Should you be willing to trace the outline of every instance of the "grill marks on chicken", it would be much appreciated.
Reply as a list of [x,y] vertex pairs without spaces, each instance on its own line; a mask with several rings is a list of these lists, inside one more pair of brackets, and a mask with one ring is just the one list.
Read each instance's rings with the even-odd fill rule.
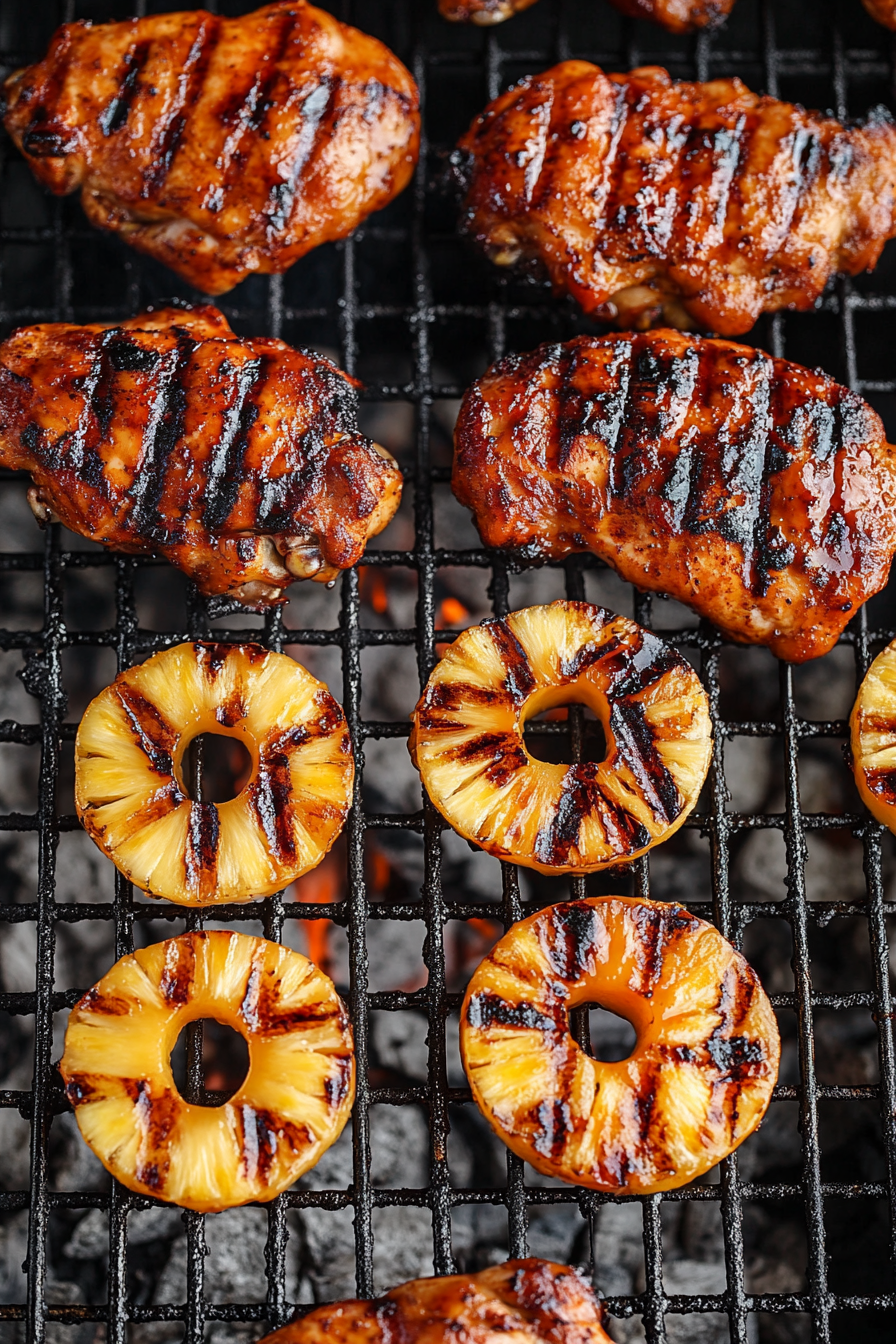
[[[673,33],[683,33],[718,24],[729,14],[736,0],[610,0],[616,9],[629,16],[654,21]],[[531,6],[536,0],[439,0],[440,12],[446,19],[484,25],[496,24]],[[870,9],[875,0],[865,0],[866,6]]]
[[467,391],[458,417],[453,487],[458,499],[472,510],[485,544],[519,551],[531,558],[558,558],[577,551],[594,551],[631,583],[684,601],[735,640],[768,645],[779,657],[799,662],[828,652],[858,607],[885,584],[896,543],[896,451],[886,442],[880,418],[861,398],[828,377],[735,343],[662,332],[582,338],[502,360]]
[[468,1344],[499,1344],[510,1339],[516,1344],[611,1344],[601,1324],[602,1310],[592,1290],[576,1270],[560,1264],[532,1258],[513,1260],[477,1273],[414,1280],[398,1286],[374,1301],[350,1300],[322,1306],[266,1337],[262,1344],[386,1344],[399,1339],[404,1344],[451,1344],[460,1337]]
[[763,311],[810,308],[835,270],[854,274],[877,263],[884,241],[896,233],[896,127],[885,110],[874,110],[865,124],[849,127],[797,106],[753,94],[737,79],[679,84],[657,66],[609,76],[590,63],[569,60],[540,75],[527,78],[490,104],[460,141],[456,164],[466,190],[462,227],[498,265],[537,261],[558,289],[570,292],[587,312],[617,320],[619,325],[643,328],[663,317],[673,326],[703,325],[727,336],[747,331]]
[[209,307],[187,311],[169,308],[112,326],[55,324],[19,329],[0,348],[0,464],[33,473],[32,507],[42,521],[56,514],[69,528],[117,550],[161,554],[188,574],[206,595],[226,594],[255,609],[283,601],[282,590],[299,577],[327,581],[359,559],[367,540],[385,527],[400,499],[401,474],[392,457],[357,431],[355,382],[324,358],[267,338],[237,339],[218,310]]
[[281,272],[319,243],[347,236],[369,213],[384,206],[407,185],[417,158],[419,142],[418,90],[409,72],[384,45],[301,0],[282,0],[237,19],[224,19],[200,10],[95,26],[83,21],[62,25],[42,62],[11,75],[5,86],[7,128],[42,183],[60,195],[82,188],[82,204],[92,224],[121,233],[132,245],[160,260],[207,294],[222,294],[251,272]]

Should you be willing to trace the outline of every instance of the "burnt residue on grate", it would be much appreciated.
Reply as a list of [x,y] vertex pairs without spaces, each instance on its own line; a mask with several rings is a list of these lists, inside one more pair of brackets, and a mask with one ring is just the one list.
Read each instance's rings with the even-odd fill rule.
[[[414,186],[347,243],[313,252],[284,277],[251,279],[221,302],[235,329],[320,348],[365,382],[363,428],[399,456],[408,482],[401,512],[363,564],[332,590],[297,584],[288,607],[261,619],[204,601],[167,565],[112,556],[53,527],[41,538],[27,509],[22,479],[0,481],[0,1180],[0,1330],[4,1339],[97,1341],[253,1341],[300,1305],[529,1252],[585,1265],[609,1301],[611,1333],[620,1341],[789,1344],[891,1340],[896,1332],[896,1080],[893,1039],[893,843],[862,812],[841,754],[852,695],[872,655],[896,633],[894,589],[872,601],[828,658],[790,671],[763,650],[729,647],[675,604],[638,595],[590,558],[519,572],[484,549],[448,489],[452,421],[464,386],[503,353],[596,328],[536,281],[492,269],[454,236],[454,203],[443,187],[446,156],[474,114],[509,81],[574,54],[616,70],[659,61],[683,78],[738,74],[752,87],[852,116],[891,98],[893,43],[854,0],[778,5],[740,0],[724,29],[686,40],[622,19],[601,0],[546,0],[491,33],[442,24],[434,0],[332,0],[333,11],[384,38],[412,67],[424,94],[426,142]],[[185,638],[246,639],[246,632],[301,659],[344,703],[359,763],[356,808],[335,852],[283,896],[214,912],[219,919],[309,951],[331,971],[352,1007],[360,1071],[353,1126],[300,1185],[269,1205],[204,1218],[146,1201],[111,1183],[78,1137],[55,1072],[67,1007],[124,952],[204,920],[134,893],[80,832],[72,811],[72,747],[79,713],[117,670]],[[644,1200],[614,1200],[543,1180],[505,1152],[472,1105],[458,1059],[456,1012],[468,974],[504,927],[539,902],[616,890],[684,901],[745,949],[775,1001],[785,1046],[780,1084],[764,1126],[703,1185]],[[696,662],[712,699],[717,761],[697,813],[674,839],[628,870],[572,882],[519,873],[460,842],[422,799],[406,750],[407,716],[440,648],[466,623],[565,595],[618,609],[666,634]],[[197,299],[169,273],[88,227],[75,200],[49,200],[0,136],[0,334],[31,320],[117,320],[165,298]],[[896,309],[896,251],[891,243],[875,275],[833,285],[815,313],[764,320],[753,339],[774,354],[822,367],[872,400],[896,434],[892,328]],[[129,0],[35,0],[0,6],[0,59],[9,68],[38,56],[62,17],[129,17]],[[188,1095],[214,1101],[238,1082],[223,1034],[192,1025],[178,1059]],[[594,731],[580,710],[529,727],[534,752],[586,754]],[[617,1020],[592,1014],[589,1049],[619,1059],[629,1041]],[[588,1043],[589,1014],[579,1009],[573,1029]]]

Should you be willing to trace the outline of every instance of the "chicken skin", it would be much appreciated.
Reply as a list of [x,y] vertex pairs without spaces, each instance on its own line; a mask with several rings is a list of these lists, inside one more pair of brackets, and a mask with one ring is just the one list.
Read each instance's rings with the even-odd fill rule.
[[[630,17],[646,19],[657,23],[674,33],[686,33],[703,27],[714,26],[727,16],[736,0],[610,0],[615,8]],[[440,0],[440,11],[444,17],[454,21],[467,21],[482,25],[499,23],[533,4],[536,0]],[[871,4],[874,0],[866,0],[866,4]]]
[[40,522],[56,516],[70,529],[120,552],[160,554],[184,571],[205,595],[228,595],[255,611],[285,601],[281,591],[299,577],[327,581],[359,559],[368,538],[384,528],[399,503],[402,476],[392,456],[357,431],[355,382],[324,357],[294,350],[278,339],[238,339],[216,308],[166,309],[114,325],[50,324],[19,329],[0,346],[0,466],[30,471],[34,482],[28,498]]
[[896,234],[896,126],[884,110],[874,110],[864,125],[846,128],[835,120],[749,91],[737,78],[701,83],[674,82],[665,70],[653,66],[611,76],[583,61],[567,61],[506,91],[478,117],[460,143],[453,162],[466,190],[462,227],[500,266],[528,260],[542,264],[557,289],[570,292],[587,312],[640,330],[661,320],[678,327],[703,326],[729,336],[747,331],[763,311],[811,307],[835,270],[856,273],[875,264],[886,239]]
[[419,152],[418,90],[409,72],[384,45],[301,0],[282,0],[237,19],[224,19],[199,9],[94,26],[84,20],[65,24],[55,33],[45,59],[7,79],[5,125],[41,182],[60,195],[81,188],[83,208],[94,225],[120,233],[134,247],[160,260],[201,291],[220,295],[252,272],[281,272],[321,242],[343,238],[373,211],[385,206],[407,185]]
[[480,1272],[414,1280],[400,1285],[374,1301],[349,1300],[322,1306],[264,1338],[261,1344],[397,1344],[499,1344],[612,1344],[601,1323],[602,1310],[591,1288],[573,1268],[531,1257],[507,1262]]
[[822,374],[738,344],[663,331],[581,338],[502,359],[466,392],[455,431],[454,493],[473,512],[484,543],[538,559],[591,550],[639,588],[660,591],[686,603],[736,641],[766,645],[781,658],[799,663],[827,652],[861,604],[885,585],[896,544],[896,449],[886,442],[880,418],[860,397]]

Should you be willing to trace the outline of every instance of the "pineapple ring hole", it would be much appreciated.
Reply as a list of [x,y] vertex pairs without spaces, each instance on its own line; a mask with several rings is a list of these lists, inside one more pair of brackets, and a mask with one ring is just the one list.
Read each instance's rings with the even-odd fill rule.
[[242,735],[204,731],[182,742],[180,762],[177,771],[180,785],[194,802],[221,804],[238,797],[249,781],[254,767],[254,760]]
[[619,1063],[629,1060],[638,1046],[638,1032],[628,1017],[609,1009],[594,1001],[587,1001],[570,1010],[570,1030],[574,1038],[591,1058],[603,1063]]
[[[521,720],[524,730],[524,747],[533,760],[549,763],[571,765],[576,759],[573,754],[573,732],[576,726],[572,719],[571,711],[579,709],[582,738],[582,752],[578,759],[584,762],[602,763],[609,755],[607,737],[602,717],[584,698],[569,697],[566,691],[561,702],[530,710],[528,704]],[[553,727],[546,732],[543,727],[550,723]]]
[[249,1045],[244,1035],[228,1023],[212,1017],[202,1017],[184,1021],[170,1053],[170,1066],[174,1085],[182,1098],[186,1100],[188,1091],[187,1064],[190,1036],[199,1033],[201,1042],[200,1053],[200,1066],[203,1090],[193,1100],[193,1104],[214,1108],[226,1104],[240,1089],[248,1076],[250,1065]]

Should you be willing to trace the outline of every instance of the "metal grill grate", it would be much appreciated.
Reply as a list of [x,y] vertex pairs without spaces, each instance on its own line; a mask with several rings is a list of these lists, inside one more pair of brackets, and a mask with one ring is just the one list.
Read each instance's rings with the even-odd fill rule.
[[[205,1219],[187,1212],[187,1301],[140,1307],[127,1299],[128,1217],[151,1204],[115,1185],[107,1195],[53,1189],[47,1159],[51,1120],[65,1105],[52,1061],[62,1050],[52,1019],[88,986],[55,987],[56,927],[77,921],[112,922],[116,957],[131,950],[140,923],[166,919],[180,929],[184,912],[148,902],[117,876],[114,900],[55,901],[56,846],[78,821],[56,808],[57,781],[77,725],[67,719],[63,658],[68,650],[112,650],[120,668],[189,637],[245,638],[252,628],[270,646],[332,646],[342,657],[341,693],[360,767],[368,741],[406,737],[407,722],[371,722],[362,715],[362,650],[412,646],[422,683],[435,660],[437,596],[440,571],[473,566],[489,575],[493,611],[509,610],[513,575],[502,557],[481,549],[437,547],[433,486],[444,488],[450,472],[435,445],[439,403],[458,397],[469,378],[505,351],[589,328],[584,320],[541,288],[500,276],[471,256],[452,234],[451,209],[437,183],[444,152],[472,114],[512,79],[574,54],[613,69],[660,61],[681,77],[739,74],[753,87],[856,115],[887,96],[894,73],[892,39],[860,12],[858,0],[782,6],[741,0],[727,29],[685,41],[620,19],[599,0],[547,0],[495,32],[462,31],[438,22],[434,0],[358,0],[328,7],[387,40],[410,64],[423,92],[427,134],[416,181],[403,198],[341,247],[322,249],[285,277],[249,281],[221,305],[238,330],[337,348],[343,367],[366,378],[365,406],[407,402],[413,406],[414,449],[404,460],[415,533],[412,548],[370,552],[364,564],[407,571],[417,578],[415,627],[366,626],[359,573],[347,572],[334,593],[328,628],[303,628],[300,590],[287,610],[225,628],[195,592],[188,594],[184,627],[153,632],[139,620],[139,579],[152,564],[72,546],[71,536],[51,528],[42,553],[0,553],[5,587],[29,572],[44,578],[40,628],[3,628],[0,651],[25,654],[27,688],[40,699],[40,722],[0,722],[0,741],[40,755],[37,808],[0,816],[0,830],[36,833],[40,873],[33,901],[0,900],[0,922],[34,924],[37,942],[35,990],[0,994],[0,1011],[34,1019],[34,1068],[32,1089],[0,1092],[0,1106],[17,1110],[31,1122],[30,1188],[0,1194],[0,1211],[29,1210],[27,1302],[0,1305],[0,1320],[25,1322],[29,1339],[41,1342],[52,1324],[103,1323],[109,1344],[122,1344],[130,1322],[182,1321],[187,1344],[197,1344],[215,1320],[283,1324],[294,1309],[285,1289],[289,1209],[354,1210],[358,1293],[373,1292],[374,1210],[414,1204],[431,1210],[435,1271],[452,1270],[451,1212],[463,1204],[488,1203],[506,1207],[510,1255],[526,1254],[528,1210],[535,1204],[573,1205],[591,1226],[605,1198],[583,1190],[529,1185],[524,1165],[509,1154],[503,1188],[463,1188],[453,1184],[448,1155],[449,1106],[470,1104],[468,1091],[448,1084],[445,1023],[461,997],[447,989],[445,921],[521,917],[526,902],[515,868],[504,866],[501,904],[454,898],[440,883],[442,821],[429,805],[415,813],[364,811],[360,779],[347,833],[348,899],[317,905],[282,898],[215,911],[218,921],[262,923],[266,937],[279,939],[288,920],[328,918],[346,930],[359,1076],[353,1131],[355,1179],[348,1190],[291,1190],[268,1206],[267,1300],[237,1304],[209,1301],[204,1285]],[[749,721],[722,717],[722,660],[734,656],[703,626],[663,632],[696,656],[713,705],[717,751],[704,806],[688,825],[709,837],[712,889],[691,905],[738,945],[752,922],[784,918],[792,931],[794,989],[773,996],[779,1015],[795,1017],[800,1082],[778,1086],[775,1099],[799,1104],[802,1175],[797,1183],[750,1182],[739,1178],[737,1156],[723,1163],[720,1182],[642,1200],[646,1287],[639,1295],[609,1299],[612,1316],[641,1315],[649,1344],[665,1339],[667,1314],[722,1312],[729,1318],[732,1344],[747,1344],[754,1314],[811,1313],[814,1340],[823,1342],[859,1328],[870,1339],[890,1338],[896,1319],[896,1069],[886,919],[896,913],[886,898],[883,864],[890,838],[862,814],[804,814],[797,766],[802,745],[811,739],[844,739],[846,723],[809,721],[798,714],[792,668],[779,666],[779,712]],[[74,201],[50,201],[21,183],[28,173],[4,139],[0,228],[0,324],[128,317],[165,293],[193,297],[172,276],[89,229]],[[874,276],[836,284],[813,315],[775,318],[756,329],[755,340],[775,353],[823,365],[887,411],[893,408],[892,339],[896,276],[892,250]],[[718,1200],[725,1242],[726,1290],[712,1295],[674,1295],[663,1289],[662,1203]],[[801,1200],[809,1236],[805,1290],[751,1294],[745,1284],[743,1217],[745,1201]],[[47,1231],[54,1211],[91,1208],[109,1212],[107,1297],[99,1305],[46,1301]],[[829,1285],[825,1204],[832,1199],[886,1201],[888,1286],[878,1293],[834,1292]],[[429,1123],[432,1179],[425,1190],[374,1188],[370,1173],[370,1108],[377,1103],[423,1107]],[[825,1100],[873,1102],[879,1110],[887,1178],[823,1179],[817,1112]],[[814,1063],[813,1012],[858,1009],[873,1014],[878,1036],[879,1083],[821,1084]],[[369,1013],[418,1009],[429,1017],[429,1080],[416,1087],[369,1083]],[[785,807],[772,815],[732,811],[726,791],[722,744],[734,735],[771,738],[781,745]],[[124,17],[156,5],[7,0],[0,21],[6,67],[36,58],[61,19]],[[425,919],[427,984],[420,990],[368,992],[367,921]],[[837,994],[815,992],[809,942],[814,929],[854,915],[866,921],[874,983]],[[406,829],[423,837],[425,873],[419,900],[374,902],[365,886],[365,834]],[[857,835],[864,849],[864,900],[808,901],[805,836],[814,831]],[[781,832],[786,846],[787,895],[778,902],[745,901],[729,878],[732,851],[743,834],[763,827]],[[115,623],[104,629],[71,629],[63,608],[73,577],[92,568],[114,571]],[[854,652],[856,684],[892,629],[875,629],[864,610],[841,641]],[[596,562],[577,557],[560,568],[568,597],[582,598]],[[198,1025],[188,1045],[188,1087],[194,1097],[203,1089]],[[609,884],[649,892],[647,859]],[[635,594],[634,615],[648,626],[661,603]],[[887,627],[896,619],[886,597],[872,608]],[[573,748],[581,742],[581,725],[572,718]],[[184,926],[200,927],[203,916],[191,912]],[[7,472],[2,492],[20,489]]]

